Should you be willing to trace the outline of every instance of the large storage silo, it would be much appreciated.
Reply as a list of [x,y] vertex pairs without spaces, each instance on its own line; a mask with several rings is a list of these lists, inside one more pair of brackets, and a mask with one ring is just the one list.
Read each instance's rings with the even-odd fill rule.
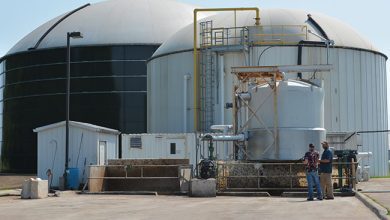
[[[247,53],[235,52],[214,53],[212,61],[213,71],[215,71],[214,86],[216,91],[213,97],[214,124],[232,124],[232,109],[224,109],[225,103],[232,103],[233,85],[234,79],[231,73],[231,67],[242,66],[306,65],[326,64],[328,59],[326,47],[323,39],[333,40],[335,44],[330,46],[329,53],[329,63],[333,65],[331,72],[289,75],[290,78],[315,78],[324,80],[324,124],[328,134],[336,136],[343,136],[349,132],[362,131],[370,131],[360,134],[363,142],[358,151],[371,151],[373,155],[369,162],[371,166],[371,175],[387,175],[388,169],[386,151],[388,147],[388,140],[387,133],[379,131],[387,130],[386,62],[387,57],[351,27],[336,19],[320,14],[311,13],[309,17],[307,12],[295,10],[271,9],[273,10],[261,10],[260,22],[264,29],[270,28],[266,35],[270,37],[269,42],[252,46]],[[193,25],[188,25],[170,38],[155,52],[148,64],[148,132],[194,132],[194,122]],[[212,20],[213,27],[227,28],[232,27],[253,27],[255,14],[251,12],[237,12],[237,20],[234,21],[234,13],[222,13],[205,19],[202,21]],[[279,36],[275,38],[272,35],[278,28],[293,36],[296,43],[291,43]],[[233,32],[228,33],[234,36]]]
[[3,171],[24,172],[36,172],[36,147],[37,139],[32,129],[60,121],[65,120],[66,58],[66,32],[79,31],[83,34],[83,39],[71,39],[71,86],[70,119],[99,125],[119,130],[126,133],[146,133],[146,62],[160,45],[179,29],[192,22],[192,16],[193,6],[170,0],[112,0],[91,5],[59,16],[40,26],[17,43],[5,56],[0,59],[1,93],[0,111],[2,115],[1,120],[2,150],[1,155]]

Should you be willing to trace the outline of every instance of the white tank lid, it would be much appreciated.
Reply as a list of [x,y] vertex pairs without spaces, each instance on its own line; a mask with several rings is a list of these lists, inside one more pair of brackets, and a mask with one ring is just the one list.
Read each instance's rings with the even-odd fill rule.
[[[335,42],[335,46],[356,48],[369,50],[378,51],[369,41],[356,31],[349,25],[339,20],[320,13],[310,13],[302,10],[280,9],[261,9],[260,12],[261,25],[307,25],[309,30],[319,33],[307,23],[308,17],[308,13],[318,23],[325,32],[329,38]],[[153,57],[180,51],[193,49],[193,24],[190,24],[179,31],[163,44],[155,53]],[[213,20],[213,27],[229,27],[233,26],[234,16],[233,12],[221,12],[216,15],[201,19],[204,20]],[[246,11],[242,12],[237,12],[237,27],[249,26],[253,26],[255,22],[255,13],[250,11]],[[313,41],[322,41],[317,37],[308,33],[308,40]]]
[[[66,32],[81,31],[84,38],[72,41],[72,46],[85,45],[102,45],[125,44],[161,44],[182,27],[192,23],[194,6],[170,0],[109,0],[88,6],[76,12],[68,17],[56,26],[43,40],[39,45],[37,49],[61,47],[66,46]],[[13,46],[7,54],[11,54],[26,51],[35,45],[40,38],[49,28],[66,14],[66,13],[47,22],[34,30]]]

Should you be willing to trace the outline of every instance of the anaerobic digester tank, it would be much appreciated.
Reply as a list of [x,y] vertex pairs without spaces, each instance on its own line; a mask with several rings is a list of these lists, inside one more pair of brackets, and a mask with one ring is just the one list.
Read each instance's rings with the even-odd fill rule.
[[[309,33],[302,36],[302,29],[297,28],[294,34],[293,40],[300,35],[303,43],[292,44],[279,41],[288,38],[284,35],[274,36],[283,27],[304,27],[311,31],[321,35],[316,28],[309,24],[308,13],[335,44],[329,48],[329,62],[333,67],[330,73],[316,73],[315,78],[323,80],[324,102],[324,127],[327,131],[329,142],[338,141],[332,137],[343,138],[345,133],[353,131],[374,131],[367,133],[361,134],[362,144],[361,151],[371,151],[373,155],[369,162],[371,176],[388,175],[388,169],[387,163],[388,135],[384,132],[373,132],[388,130],[387,121],[386,64],[387,56],[379,51],[373,44],[344,22],[328,16],[307,11],[282,9],[261,9],[261,24],[266,32],[264,38],[272,41],[249,47],[250,56],[245,56],[241,53],[224,53],[214,61],[217,79],[225,79],[216,81],[218,89],[213,102],[216,108],[216,115],[214,124],[232,124],[232,108],[225,108],[225,103],[231,103],[233,99],[231,67],[251,65],[267,66],[290,65],[314,65],[327,63],[327,52],[324,43],[316,36]],[[149,133],[190,132],[194,130],[194,112],[193,35],[193,23],[177,32],[158,49],[148,61],[148,114],[147,129]],[[233,27],[234,13],[219,13],[214,16],[208,17],[201,22],[213,20],[213,27]],[[235,27],[250,27],[254,25],[254,12],[239,12]],[[312,73],[302,74],[302,78],[307,80],[312,78]],[[304,114],[305,110],[299,113]]]
[[[274,91],[269,84],[264,84],[251,87],[249,91],[251,98],[248,104],[250,108],[256,111],[256,117],[251,117],[251,113],[249,113],[248,129],[249,135],[247,153],[250,160],[295,160],[301,158],[307,150],[310,143],[314,144],[317,150],[320,150],[320,142],[325,139],[326,133],[324,126],[324,93],[321,87],[301,81],[291,80],[277,82],[276,99],[274,97]],[[274,127],[276,121],[277,135],[275,142]],[[277,104],[275,106],[275,99]]]

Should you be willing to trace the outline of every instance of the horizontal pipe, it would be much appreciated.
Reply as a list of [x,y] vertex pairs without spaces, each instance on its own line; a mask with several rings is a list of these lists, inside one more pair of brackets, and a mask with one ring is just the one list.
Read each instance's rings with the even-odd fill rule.
[[358,155],[356,155],[362,158],[371,157],[373,155],[372,152],[358,152]]
[[251,94],[247,92],[242,92],[244,93],[238,93],[237,96],[243,100],[246,101],[250,101],[251,97]]
[[209,128],[211,128],[211,130],[216,130],[225,131],[225,129],[228,129],[229,130],[233,128],[233,125],[213,125]]
[[245,136],[244,134],[232,135],[217,135],[205,134],[207,135],[203,136],[203,139],[211,139],[213,141],[245,141]]

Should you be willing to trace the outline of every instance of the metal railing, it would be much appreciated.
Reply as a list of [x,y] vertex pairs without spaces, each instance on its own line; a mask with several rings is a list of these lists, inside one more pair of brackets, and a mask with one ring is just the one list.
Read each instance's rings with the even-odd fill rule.
[[308,40],[308,30],[306,25],[263,25],[261,26],[255,26],[250,28],[250,38],[249,43],[253,45],[271,45],[275,44],[280,45],[278,44],[285,45],[293,45],[297,44],[302,40]]
[[243,45],[247,45],[248,41],[249,31],[247,27],[235,27],[225,28],[221,27],[217,28],[211,28],[205,28],[204,31],[201,31],[200,36],[201,36],[200,40],[200,44],[201,48],[206,48],[214,46],[226,46]]
[[201,48],[206,48],[216,46],[252,45],[293,45],[297,44],[302,40],[308,40],[308,29],[306,25],[265,25],[246,27],[232,27],[226,28],[222,27],[214,28],[209,24],[210,20],[201,24],[202,28],[200,34],[200,44]]

